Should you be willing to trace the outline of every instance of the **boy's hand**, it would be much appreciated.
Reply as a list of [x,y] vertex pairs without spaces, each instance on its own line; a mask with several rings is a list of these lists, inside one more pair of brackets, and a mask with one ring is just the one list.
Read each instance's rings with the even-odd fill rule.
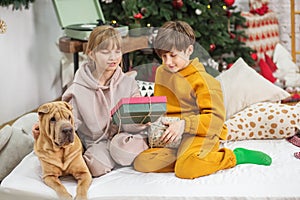
[[184,131],[185,125],[185,121],[183,120],[178,120],[180,121],[169,122],[165,122],[164,125],[168,126],[168,127],[163,134],[160,139],[162,142],[167,143],[171,143],[179,140],[181,137]]
[[35,140],[37,140],[39,136],[40,133],[39,128],[39,123],[35,123],[32,128],[32,133]]

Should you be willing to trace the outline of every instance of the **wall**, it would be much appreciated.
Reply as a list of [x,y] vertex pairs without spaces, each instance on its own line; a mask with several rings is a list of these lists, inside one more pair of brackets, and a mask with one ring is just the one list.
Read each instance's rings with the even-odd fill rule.
[[[290,0],[277,0],[275,1],[273,0],[271,4],[270,3],[270,8],[276,12],[279,20],[280,28],[280,36],[281,42],[290,52],[291,50],[291,29],[290,8]],[[296,51],[300,51],[300,15],[296,15],[295,19],[296,45]],[[295,4],[295,9],[299,11],[300,11],[300,1],[298,0],[294,0]],[[296,61],[298,66],[300,66],[300,56],[299,53],[296,57],[297,61]]]
[[36,108],[42,103],[53,100],[59,97],[62,93],[60,75],[60,62],[61,54],[56,44],[58,39],[62,35],[62,31],[58,24],[51,0],[37,0],[32,4],[28,10],[24,9],[22,11],[16,10],[12,11],[12,8],[0,7],[0,18],[6,22],[7,26],[7,32],[0,35],[0,89],[1,93],[0,102],[0,125]]
[[[56,17],[51,0],[35,0],[35,3],[31,5],[29,10],[14,11],[10,8],[6,8],[0,7],[0,18],[6,22],[8,27],[6,34],[0,34],[0,89],[1,93],[0,98],[0,125],[36,108],[41,104],[59,98],[62,92],[61,83],[60,60],[62,56],[57,46],[57,41],[63,34]],[[290,40],[290,1],[284,0],[278,0],[274,1],[270,0],[270,8],[277,13],[279,18],[281,39],[284,46],[289,50],[291,49]],[[236,0],[235,3],[240,10],[249,10],[248,5],[248,0]],[[297,40],[299,43],[300,22],[298,16],[296,20]],[[298,9],[300,9],[299,1],[295,0]]]

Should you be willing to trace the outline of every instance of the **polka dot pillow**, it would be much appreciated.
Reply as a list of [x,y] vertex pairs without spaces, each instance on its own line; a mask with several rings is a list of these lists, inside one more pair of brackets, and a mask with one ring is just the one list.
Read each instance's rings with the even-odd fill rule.
[[228,129],[228,133],[227,140],[235,140],[258,139],[281,139],[290,137],[296,134],[297,131],[300,130],[300,103],[293,105],[280,104],[278,103],[263,102],[254,104],[235,114],[229,119],[225,123]]

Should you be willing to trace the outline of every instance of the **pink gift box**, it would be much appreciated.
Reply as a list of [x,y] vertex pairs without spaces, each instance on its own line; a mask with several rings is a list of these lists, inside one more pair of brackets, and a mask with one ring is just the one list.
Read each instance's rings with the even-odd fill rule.
[[153,122],[155,121],[166,112],[166,102],[167,100],[165,96],[154,96],[152,97],[140,97],[122,98],[117,104],[111,111],[111,115],[113,119],[113,122],[117,124],[136,124],[140,123],[144,124],[148,122]]

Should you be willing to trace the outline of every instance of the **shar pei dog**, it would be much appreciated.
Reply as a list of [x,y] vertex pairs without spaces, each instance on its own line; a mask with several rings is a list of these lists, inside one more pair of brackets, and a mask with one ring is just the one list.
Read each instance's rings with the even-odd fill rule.
[[59,198],[67,200],[72,199],[72,195],[68,193],[66,189],[61,182],[59,178],[61,176],[72,175],[77,181],[76,200],[86,200],[89,187],[92,181],[92,177],[88,168],[82,156],[83,150],[81,142],[74,129],[74,119],[71,105],[62,101],[56,101],[41,105],[38,109],[39,121],[39,136],[35,139],[34,150],[39,159],[41,164],[44,182],[50,187],[55,190]]

